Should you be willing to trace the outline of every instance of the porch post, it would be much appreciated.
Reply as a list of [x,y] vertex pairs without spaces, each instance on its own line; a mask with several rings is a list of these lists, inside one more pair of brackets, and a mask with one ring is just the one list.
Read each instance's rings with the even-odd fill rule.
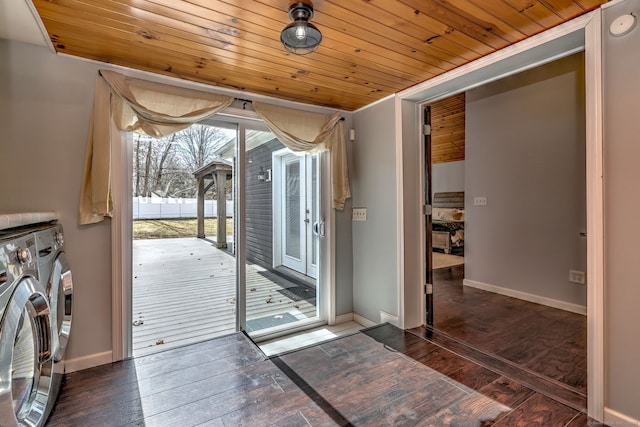
[[217,170],[216,173],[217,209],[217,248],[227,248],[227,242],[226,237],[227,233],[226,224],[226,200],[225,187],[227,172],[226,170]]
[[205,197],[205,187],[204,176],[199,176],[197,184],[198,188],[197,195],[197,238],[205,238],[204,225],[205,203],[204,195]]

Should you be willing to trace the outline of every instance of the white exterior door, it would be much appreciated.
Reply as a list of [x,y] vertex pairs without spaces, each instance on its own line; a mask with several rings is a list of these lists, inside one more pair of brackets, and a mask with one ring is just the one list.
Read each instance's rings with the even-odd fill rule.
[[318,191],[318,165],[317,156],[299,156],[288,154],[281,157],[280,176],[280,183],[279,200],[274,201],[280,205],[281,212],[280,241],[282,265],[314,278],[317,276],[318,253],[319,202]]

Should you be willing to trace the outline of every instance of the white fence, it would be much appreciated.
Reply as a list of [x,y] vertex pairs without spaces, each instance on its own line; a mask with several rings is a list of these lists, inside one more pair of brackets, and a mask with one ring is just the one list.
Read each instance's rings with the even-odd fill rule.
[[[150,219],[173,218],[197,218],[197,199],[193,198],[170,198],[148,197],[133,197],[133,219]],[[205,200],[205,217],[217,217],[217,201],[213,200]],[[233,201],[226,201],[226,213],[227,217],[233,217]]]

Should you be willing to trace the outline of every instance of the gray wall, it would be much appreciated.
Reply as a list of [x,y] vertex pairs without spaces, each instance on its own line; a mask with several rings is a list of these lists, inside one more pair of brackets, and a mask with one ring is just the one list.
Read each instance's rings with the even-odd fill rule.
[[[577,54],[538,68],[468,91],[466,99],[465,204],[465,279],[516,290],[586,307],[586,286],[569,282],[569,270],[586,271],[586,239],[579,235],[586,230],[584,65],[582,54]],[[488,197],[488,206],[474,206],[474,197]]]
[[459,192],[465,190],[465,163],[463,159],[462,161],[457,161],[434,164],[432,166],[432,187],[433,193],[444,192]]
[[640,16],[640,0],[621,2],[603,11],[604,87],[604,145],[605,225],[605,272],[606,312],[605,333],[606,406],[640,421],[640,371],[637,367],[640,360],[640,279],[640,264],[638,260],[638,242],[640,238],[640,229],[637,225],[640,208],[640,138],[640,73],[640,27],[636,27],[630,34],[620,37],[611,36],[608,30],[611,23],[618,16],[632,12],[636,17]]
[[[1,211],[27,211],[56,210],[65,229],[65,241],[75,283],[73,326],[69,346],[69,358],[88,357],[111,350],[111,224],[108,220],[96,225],[77,226],[78,201],[83,168],[87,135],[93,100],[94,83],[99,68],[109,68],[109,65],[74,59],[67,56],[55,55],[46,49],[25,44],[0,40],[0,127],[4,130],[0,134],[0,193],[3,197]],[[349,203],[345,212],[336,212],[336,295],[338,315],[352,312],[351,229]],[[286,102],[274,100],[272,102],[292,107]],[[328,111],[310,105],[309,110]],[[345,114],[348,129],[351,119],[349,114]],[[131,70],[130,75],[148,76]],[[238,94],[247,99],[251,94]],[[256,99],[271,101],[256,95]],[[296,108],[307,108],[300,103]]]
[[354,312],[376,323],[380,322],[380,309],[397,317],[397,254],[398,246],[396,228],[396,199],[397,195],[395,175],[395,128],[394,99],[389,99],[354,114],[354,126],[356,130],[357,139],[353,144],[353,166],[352,171],[353,207],[367,207],[367,221],[354,221],[352,226],[353,242],[353,284]]
[[[343,211],[335,211],[335,226],[336,230],[335,241],[335,291],[336,315],[349,314],[354,311],[353,270],[352,221],[351,223],[352,203],[352,197],[346,200]],[[347,152],[347,157],[351,182],[351,192],[354,193],[353,180],[353,144],[348,140],[346,144]],[[353,123],[352,114],[345,115],[345,128],[348,136],[348,130],[353,128]]]
[[91,63],[78,61],[56,56],[47,50],[23,44],[0,41],[0,126],[3,130],[0,134],[0,193],[3,197],[1,211],[25,211],[56,210],[65,229],[66,248],[74,279],[74,293],[73,322],[68,354],[72,358],[95,354],[111,350],[111,254],[109,221],[93,226],[77,226],[78,203],[97,66]]

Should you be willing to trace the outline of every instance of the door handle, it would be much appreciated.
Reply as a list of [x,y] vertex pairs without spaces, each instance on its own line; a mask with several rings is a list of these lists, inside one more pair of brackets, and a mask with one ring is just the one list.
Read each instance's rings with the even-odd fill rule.
[[323,237],[325,236],[325,226],[324,222],[315,222],[313,225],[313,231],[314,235],[320,236]]

